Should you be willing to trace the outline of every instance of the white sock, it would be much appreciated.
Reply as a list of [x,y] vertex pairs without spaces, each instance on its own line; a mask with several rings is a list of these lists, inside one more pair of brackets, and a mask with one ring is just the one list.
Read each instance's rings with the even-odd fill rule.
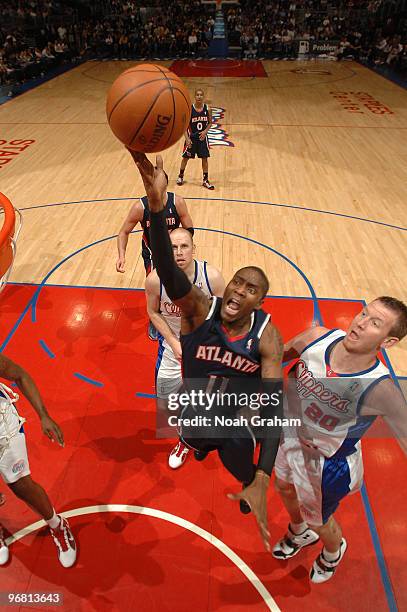
[[291,529],[294,534],[300,534],[306,530],[307,528],[307,524],[304,522],[298,523],[292,523],[291,521],[290,525]]
[[53,515],[50,520],[46,520],[47,523],[51,529],[55,529],[58,527],[59,527],[61,521],[59,516],[56,513],[54,508],[53,511]]
[[340,549],[339,549],[335,552],[330,552],[326,550],[325,545],[323,548],[323,556],[325,560],[330,562],[337,561],[340,555]]

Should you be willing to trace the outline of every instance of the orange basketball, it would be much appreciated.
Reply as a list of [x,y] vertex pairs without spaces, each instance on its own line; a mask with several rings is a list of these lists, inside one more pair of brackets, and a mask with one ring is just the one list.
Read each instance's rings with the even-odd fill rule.
[[149,153],[162,151],[169,147],[179,140],[188,127],[191,114],[191,103],[189,93],[181,79],[166,68],[151,64],[141,64],[125,71],[115,80],[107,95],[106,110],[108,122],[115,136],[123,143],[133,150]]

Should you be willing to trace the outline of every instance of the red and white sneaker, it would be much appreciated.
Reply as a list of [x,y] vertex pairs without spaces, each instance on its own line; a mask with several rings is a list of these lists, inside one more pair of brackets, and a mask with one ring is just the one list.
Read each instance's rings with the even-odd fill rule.
[[76,560],[77,554],[76,542],[70,529],[68,522],[65,518],[58,515],[60,519],[60,526],[55,529],[50,529],[51,534],[58,551],[58,557],[60,562],[63,567],[68,568],[73,566]]
[[215,186],[208,181],[210,180],[204,180],[202,184],[202,186],[203,186],[210,190],[214,190]]
[[0,526],[0,566],[4,565],[8,562],[9,558],[9,549],[5,541],[5,538],[3,529],[1,525]]
[[173,469],[177,469],[183,465],[186,459],[190,449],[180,441],[179,441],[177,445],[174,447],[169,456],[168,462],[169,466]]

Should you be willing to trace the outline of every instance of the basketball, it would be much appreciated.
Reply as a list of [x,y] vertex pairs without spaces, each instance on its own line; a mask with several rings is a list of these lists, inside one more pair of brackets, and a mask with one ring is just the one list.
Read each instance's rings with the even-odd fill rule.
[[176,143],[187,129],[191,113],[191,103],[188,90],[180,78],[165,67],[149,64],[141,64],[125,71],[114,81],[107,95],[106,108],[107,118],[111,129],[116,137],[124,144],[134,150],[146,153],[161,152]]

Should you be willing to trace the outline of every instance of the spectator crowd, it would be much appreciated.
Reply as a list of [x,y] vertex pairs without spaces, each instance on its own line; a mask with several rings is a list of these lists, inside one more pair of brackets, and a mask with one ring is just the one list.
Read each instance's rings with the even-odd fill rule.
[[330,45],[332,49],[330,55],[335,59],[362,59],[375,64],[391,64],[397,67],[405,66],[407,47],[407,0],[240,0],[239,5],[230,7],[226,12],[226,19],[229,35],[229,44],[235,45],[241,48],[242,57],[280,57],[288,59],[297,57],[300,51],[300,41],[308,42],[308,49],[316,49],[328,55]]
[[[0,0],[0,85],[12,82],[19,82],[45,74],[52,68],[73,60],[97,58],[104,59],[169,58],[205,55],[213,35],[215,5],[201,4],[200,0],[173,0],[165,4],[159,0],[145,0],[142,7],[139,0],[96,0],[90,3],[76,1],[64,2],[57,0]],[[308,43],[308,50],[325,49],[337,59],[361,59],[374,64],[390,65],[400,70],[406,70],[407,36],[406,0],[241,0],[235,4],[225,4],[223,8],[229,46],[244,57],[294,58],[298,56],[301,41]],[[329,51],[330,42],[334,51]]]

